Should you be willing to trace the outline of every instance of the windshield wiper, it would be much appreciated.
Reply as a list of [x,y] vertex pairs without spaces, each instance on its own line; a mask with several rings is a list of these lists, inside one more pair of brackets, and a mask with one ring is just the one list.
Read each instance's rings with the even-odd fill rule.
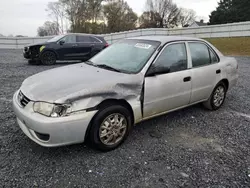
[[102,68],[113,71],[117,72],[121,72],[121,71],[117,69],[104,64],[94,64],[94,66],[101,68]]
[[89,65],[94,65],[92,61],[90,60],[86,60],[88,61],[83,62]]

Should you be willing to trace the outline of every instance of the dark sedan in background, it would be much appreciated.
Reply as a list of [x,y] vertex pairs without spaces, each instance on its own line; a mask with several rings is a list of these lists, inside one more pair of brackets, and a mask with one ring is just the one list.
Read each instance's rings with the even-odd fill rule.
[[95,35],[79,34],[69,34],[57,36],[43,43],[34,44],[24,47],[23,54],[25,58],[29,60],[29,64],[39,64],[50,65],[55,64],[57,60],[80,60],[85,61],[89,59],[101,51],[108,46],[108,44],[103,37]]

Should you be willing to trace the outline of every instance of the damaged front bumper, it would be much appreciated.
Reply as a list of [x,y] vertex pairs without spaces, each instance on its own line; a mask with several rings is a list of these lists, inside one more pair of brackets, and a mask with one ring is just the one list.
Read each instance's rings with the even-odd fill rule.
[[17,122],[24,133],[32,140],[38,144],[45,147],[54,147],[74,144],[79,143],[83,143],[85,139],[87,129],[92,119],[97,112],[97,111],[86,112],[82,113],[75,114],[65,117],[53,118],[44,116],[34,112],[33,107],[34,102],[30,101],[24,108],[19,105],[17,94],[16,92],[13,98],[13,108],[15,113],[17,117]]
[[40,53],[39,52],[38,48],[24,47],[23,52],[23,57],[30,60],[39,60]]

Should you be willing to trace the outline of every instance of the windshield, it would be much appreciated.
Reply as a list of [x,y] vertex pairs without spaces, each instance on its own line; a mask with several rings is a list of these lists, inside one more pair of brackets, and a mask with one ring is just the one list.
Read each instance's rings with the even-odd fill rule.
[[119,71],[127,73],[136,73],[140,71],[145,65],[149,59],[161,43],[156,41],[140,40],[131,40],[127,39],[129,40],[124,40],[120,42],[112,44],[111,46],[107,48],[103,51],[92,58],[91,61],[95,66],[110,67]]
[[50,39],[46,42],[56,42],[65,36],[66,35],[58,35],[60,36],[56,36],[51,39]]

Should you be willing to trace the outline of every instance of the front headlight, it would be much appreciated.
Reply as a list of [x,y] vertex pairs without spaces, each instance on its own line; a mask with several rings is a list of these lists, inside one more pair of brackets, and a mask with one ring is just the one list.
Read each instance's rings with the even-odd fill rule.
[[35,102],[33,106],[33,108],[34,112],[39,113],[46,116],[51,117],[59,117],[66,116],[71,113],[71,106],[67,104],[54,104],[43,102]]

